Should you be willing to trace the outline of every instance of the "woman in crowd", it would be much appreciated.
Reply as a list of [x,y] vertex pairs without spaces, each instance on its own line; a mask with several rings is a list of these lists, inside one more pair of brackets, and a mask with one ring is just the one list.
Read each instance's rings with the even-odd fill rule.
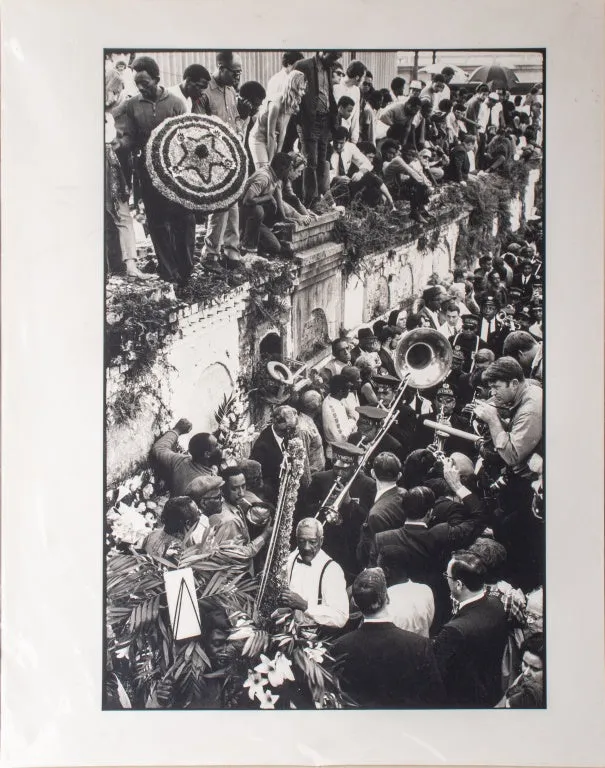
[[288,74],[283,92],[264,104],[253,127],[250,132],[249,146],[256,169],[269,164],[276,153],[281,151],[290,119],[298,110],[306,88],[305,75],[301,72],[294,70]]

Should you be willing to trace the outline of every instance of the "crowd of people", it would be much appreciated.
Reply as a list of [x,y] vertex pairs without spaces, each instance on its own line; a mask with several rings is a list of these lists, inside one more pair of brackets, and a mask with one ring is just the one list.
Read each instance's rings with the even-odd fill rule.
[[[273,409],[270,423],[258,434],[247,459],[226,462],[216,434],[200,433],[190,438],[186,454],[179,447],[179,437],[192,431],[192,423],[182,418],[155,442],[150,456],[170,492],[159,526],[142,545],[147,552],[167,559],[202,529],[213,528],[243,553],[247,571],[254,576],[262,572],[279,496],[283,458],[294,435],[302,440],[305,464],[297,499],[291,552],[283,577],[282,605],[291,609],[300,623],[318,628],[332,641],[345,692],[361,707],[543,707],[545,658],[543,633],[544,515],[543,505],[541,260],[535,244],[516,237],[506,244],[502,257],[483,256],[475,272],[457,270],[427,284],[415,312],[397,308],[353,336],[344,334],[332,342],[330,361],[294,390],[289,401]],[[454,357],[437,382],[426,388],[402,387],[407,368],[401,352],[425,327],[433,330],[429,343],[439,360],[441,338]]]
[[[544,706],[543,598],[545,551],[542,475],[543,459],[542,243],[536,230],[528,226],[521,235],[510,235],[496,254],[478,254],[478,268],[433,275],[412,307],[396,307],[374,323],[332,340],[330,359],[276,408],[251,447],[249,458],[227,461],[219,432],[193,434],[184,453],[178,440],[194,428],[185,417],[153,444],[150,459],[170,493],[155,528],[141,547],[150,555],[169,560],[209,528],[239,550],[239,560],[252,578],[262,574],[272,534],[289,443],[296,436],[304,445],[304,468],[297,496],[290,553],[283,576],[282,606],[292,610],[297,622],[318,629],[329,640],[344,691],[359,707],[485,707],[534,708]],[[298,51],[284,51],[281,70],[265,84],[243,80],[242,60],[235,52],[221,51],[212,74],[200,64],[189,64],[178,86],[164,88],[156,61],[143,55],[106,71],[106,209],[128,277],[146,279],[137,261],[133,219],[142,204],[161,279],[184,286],[192,275],[198,215],[163,197],[151,182],[142,154],[151,133],[165,119],[189,112],[217,116],[237,132],[249,155],[249,175],[240,201],[204,218],[203,265],[250,266],[266,256],[290,255],[275,226],[282,221],[304,222],[352,202],[402,211],[401,200],[409,203],[411,216],[423,224],[430,218],[429,201],[443,183],[472,184],[480,174],[505,173],[513,159],[540,165],[542,95],[538,85],[524,98],[491,86],[450,88],[453,70],[447,66],[427,83],[395,77],[388,88],[378,89],[365,65],[356,59],[344,68],[339,51],[322,51],[307,59]],[[418,339],[418,329],[432,329],[428,345],[437,360],[449,348],[452,356],[438,380],[423,387],[403,382],[411,364],[400,351]],[[227,613],[219,621],[228,630]]]
[[[408,215],[399,202],[409,203],[409,215],[418,222],[427,223],[432,216],[429,203],[444,183],[471,183],[482,174],[505,173],[515,158],[537,168],[541,159],[542,127],[542,86],[536,85],[527,96],[515,96],[494,84],[450,88],[454,70],[446,66],[428,82],[394,77],[389,88],[377,88],[364,62],[355,59],[344,68],[341,51],[321,51],[306,59],[301,51],[285,51],[281,69],[265,84],[243,80],[242,58],[234,51],[220,51],[212,74],[202,64],[189,64],[177,86],[163,87],[157,62],[149,56],[137,56],[129,67],[122,58],[105,70],[106,215],[108,268],[122,268],[130,279],[148,279],[137,262],[133,220],[143,206],[144,224],[153,244],[159,277],[182,287],[190,280],[195,261],[196,224],[206,226],[201,266],[211,269],[216,262],[231,269],[252,267],[260,259],[291,255],[290,246],[278,237],[282,222],[305,224],[324,212],[349,206],[353,200]],[[239,137],[248,153],[249,175],[241,199],[224,210],[203,217],[162,196],[153,185],[143,160],[143,150],[153,130],[165,120],[188,112],[214,116],[225,122]]]

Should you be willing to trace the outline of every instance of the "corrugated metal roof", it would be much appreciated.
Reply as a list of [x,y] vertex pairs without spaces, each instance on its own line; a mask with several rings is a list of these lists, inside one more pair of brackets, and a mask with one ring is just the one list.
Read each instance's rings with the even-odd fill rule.
[[[181,81],[184,68],[193,63],[203,64],[212,74],[215,68],[216,51],[137,51],[137,55],[148,55],[156,60],[160,69],[161,82],[168,87],[176,84]],[[271,77],[281,69],[281,51],[239,51],[243,63],[242,81],[255,80],[265,85]],[[356,51],[356,58],[362,61],[373,74],[375,88],[389,87],[391,80],[397,73],[397,51]],[[352,59],[351,52],[344,52],[342,59],[343,65],[347,66]],[[309,57],[314,55],[315,51],[303,51],[304,55]]]

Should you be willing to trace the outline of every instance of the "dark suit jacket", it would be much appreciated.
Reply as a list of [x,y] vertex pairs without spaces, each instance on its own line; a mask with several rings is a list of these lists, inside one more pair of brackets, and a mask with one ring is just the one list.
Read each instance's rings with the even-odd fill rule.
[[365,623],[358,629],[338,639],[332,651],[335,658],[342,657],[342,687],[362,708],[422,708],[443,706],[444,692],[431,644],[427,639],[396,627],[393,623],[386,621],[378,623]]
[[[351,583],[359,571],[357,563],[356,551],[360,536],[361,528],[372,506],[376,493],[376,483],[361,471],[350,490],[351,502],[341,505],[340,512],[343,519],[342,525],[325,524],[324,529],[324,542],[322,547],[343,569],[347,583]],[[315,515],[333,485],[335,478],[333,470],[313,473],[309,487],[301,492],[295,516],[295,525],[302,518]]]
[[[319,88],[318,81],[318,66],[322,66],[315,55],[311,58],[302,60],[296,63],[294,69],[303,72],[305,76],[307,87],[301,103],[298,115],[298,122],[302,129],[304,134],[308,134],[313,126],[316,115]],[[330,129],[332,130],[336,125],[337,106],[334,97],[330,73],[328,73],[329,115]]]
[[388,375],[392,376],[397,377],[397,373],[395,369],[394,363],[392,358],[387,351],[381,348],[378,353],[380,357],[381,361],[381,367],[385,369]]
[[375,535],[380,532],[401,527],[405,521],[405,513],[403,503],[406,492],[400,488],[393,488],[382,495],[371,508],[367,518],[362,527],[357,553],[358,565],[363,568],[367,566],[370,558],[370,553]]
[[540,283],[533,275],[530,276],[527,284],[523,285],[523,276],[519,274],[513,277],[512,286],[521,290],[521,300],[526,301],[532,298],[534,286]]
[[508,632],[508,624],[504,608],[499,598],[485,595],[479,600],[463,607],[458,614],[448,622],[434,639],[434,650],[447,693],[448,704],[453,707],[493,707],[502,698],[501,675],[501,663]]
[[262,470],[265,496],[272,504],[276,503],[279,490],[279,479],[280,469],[283,458],[283,454],[275,439],[271,426],[269,425],[262,430],[254,444],[251,451],[250,458],[256,460],[261,464]]

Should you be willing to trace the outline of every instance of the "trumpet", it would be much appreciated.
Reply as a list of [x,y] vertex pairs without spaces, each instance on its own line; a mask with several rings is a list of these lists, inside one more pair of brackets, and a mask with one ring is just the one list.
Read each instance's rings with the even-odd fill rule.
[[502,309],[496,315],[496,320],[502,327],[507,328],[511,331],[515,331],[521,329],[521,324],[517,321],[514,320],[513,316],[509,315],[506,311]]

